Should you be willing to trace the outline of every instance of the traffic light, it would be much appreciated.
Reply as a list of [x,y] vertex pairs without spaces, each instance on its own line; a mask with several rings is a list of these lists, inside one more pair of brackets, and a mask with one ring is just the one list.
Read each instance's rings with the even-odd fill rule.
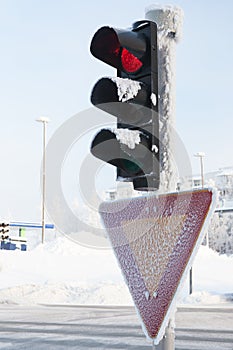
[[5,235],[9,232],[9,224],[7,223],[0,223],[0,228],[1,238],[4,239],[5,239],[9,237]]
[[132,181],[136,190],[156,190],[159,186],[159,126],[158,103],[158,71],[157,28],[156,23],[146,20],[135,22],[131,29],[123,30],[105,26],[99,29],[92,38],[90,50],[93,55],[103,62],[117,69],[117,77],[108,77],[100,79],[93,88],[91,95],[91,102],[97,107],[117,117],[117,126],[116,130],[104,129],[98,132],[91,144],[91,153],[98,158],[117,167],[117,179],[121,181]]

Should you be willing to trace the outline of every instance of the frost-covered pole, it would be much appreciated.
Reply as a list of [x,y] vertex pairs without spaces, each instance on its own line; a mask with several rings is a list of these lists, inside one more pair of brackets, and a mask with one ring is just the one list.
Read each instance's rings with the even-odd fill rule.
[[172,158],[174,138],[173,132],[175,125],[175,50],[177,41],[180,39],[182,26],[183,12],[180,8],[172,6],[165,6],[153,5],[146,9],[146,19],[156,22],[158,29],[158,45],[159,81],[159,105],[160,127],[160,142],[161,140],[160,154],[161,174],[160,172],[161,184],[161,191],[164,192],[175,191],[178,179],[175,173],[174,161],[172,164]]
[[[146,19],[156,22],[158,29],[158,45],[159,81],[159,107],[160,129],[160,142],[161,140],[160,154],[161,174],[160,172],[161,186],[160,191],[165,192],[175,191],[178,180],[175,171],[174,161],[172,163],[172,154],[174,151],[174,138],[173,131],[175,127],[175,56],[176,42],[180,39],[183,19],[183,11],[179,8],[171,6],[165,6],[163,7],[155,5],[146,9]],[[175,339],[174,324],[173,320],[170,320],[165,333],[164,337],[158,345],[152,349],[163,350],[175,350]]]

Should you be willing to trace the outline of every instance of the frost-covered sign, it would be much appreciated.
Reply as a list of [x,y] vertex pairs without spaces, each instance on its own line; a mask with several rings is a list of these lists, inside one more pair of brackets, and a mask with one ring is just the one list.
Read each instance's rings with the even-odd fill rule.
[[140,317],[144,332],[149,339],[153,339],[157,345],[164,334],[165,328],[174,310],[177,294],[184,280],[203,238],[208,221],[214,209],[215,195],[211,190],[199,190],[192,192],[182,192],[156,196],[150,196],[102,203],[100,207],[100,213],[120,267],[133,299],[137,311]]

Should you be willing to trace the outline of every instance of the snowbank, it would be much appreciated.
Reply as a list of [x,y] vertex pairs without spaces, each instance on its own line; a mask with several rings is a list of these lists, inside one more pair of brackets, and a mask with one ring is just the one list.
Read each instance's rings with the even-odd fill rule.
[[[40,245],[28,252],[0,250],[0,303],[35,304],[94,304],[117,305],[132,305],[131,297],[121,275],[113,254],[111,250],[96,250],[82,247],[63,236],[59,237],[51,242]],[[233,296],[233,281],[232,277],[233,265],[233,257],[221,256],[206,247],[201,246],[193,267],[193,287],[194,293],[189,297],[188,292],[188,280],[181,294],[180,303],[197,304],[217,304],[226,302],[225,295]]]

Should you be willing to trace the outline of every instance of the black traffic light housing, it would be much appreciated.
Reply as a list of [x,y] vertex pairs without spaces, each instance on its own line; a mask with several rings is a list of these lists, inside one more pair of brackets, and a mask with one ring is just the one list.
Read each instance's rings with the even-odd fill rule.
[[4,223],[0,223],[0,234],[2,235],[1,238],[3,239],[8,238],[8,236],[4,236],[9,232],[9,223],[8,223],[2,222]]
[[103,129],[95,137],[91,146],[91,154],[117,167],[117,179],[121,181],[132,181],[136,190],[156,190],[159,186],[159,127],[158,104],[158,72],[157,27],[155,22],[144,20],[134,23],[131,29],[124,30],[111,28],[106,26],[99,29],[95,34],[91,43],[91,52],[95,57],[117,69],[117,77],[100,79],[93,88],[90,101],[97,107],[117,117],[117,129],[114,131]]

